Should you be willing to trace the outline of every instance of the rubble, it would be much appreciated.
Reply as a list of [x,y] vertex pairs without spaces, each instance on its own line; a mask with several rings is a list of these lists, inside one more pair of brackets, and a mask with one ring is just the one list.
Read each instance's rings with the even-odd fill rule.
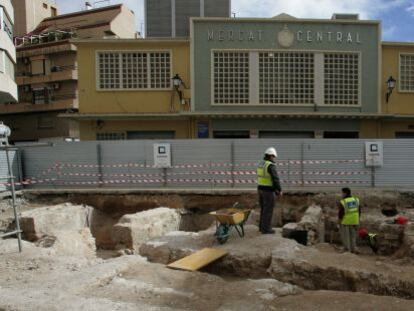
[[308,245],[313,245],[324,242],[325,226],[322,208],[316,205],[312,205],[307,208],[305,213],[300,221],[297,226],[297,230],[306,230],[308,233]]
[[291,234],[295,231],[298,230],[298,224],[296,223],[288,223],[284,225],[282,229],[282,236],[286,238],[290,238]]
[[323,289],[332,290],[357,291],[381,295],[389,295],[406,298],[414,299],[414,280],[408,276],[414,275],[414,267],[404,268],[407,276],[396,277],[401,271],[401,266],[384,264],[384,268],[380,272],[370,260],[350,253],[340,254],[333,251],[329,252],[322,252],[312,247],[304,247],[292,240],[282,238],[280,229],[275,235],[260,235],[255,226],[247,226],[244,240],[233,234],[230,238],[228,243],[219,246],[215,242],[212,230],[190,234],[176,234],[172,236],[166,236],[144,243],[140,249],[140,254],[150,261],[166,264],[181,258],[205,247],[217,247],[226,249],[229,254],[211,265],[207,271],[241,277],[270,278],[297,285],[306,289],[315,290]]
[[125,215],[119,219],[119,220],[113,227],[112,235],[117,249],[125,248],[137,251],[142,244],[152,238],[161,236],[171,231],[174,231],[178,229],[180,224],[180,216],[178,211],[174,209],[164,208],[163,207],[138,213]]
[[23,237],[28,240],[36,242],[40,246],[50,248],[56,253],[61,255],[74,256],[94,257],[96,250],[95,240],[92,235],[89,228],[92,208],[87,206],[67,204],[61,204],[53,206],[43,207],[36,209],[23,212],[21,218],[21,228],[23,232]]
[[44,207],[22,212],[20,222],[20,226],[26,239],[30,241],[35,241],[40,239],[45,236],[53,236],[56,232],[65,231],[78,231],[90,226],[89,225],[90,221],[90,215],[92,211],[91,207],[80,205],[74,205],[67,203],[64,204]]
[[[362,225],[379,234],[380,254],[395,254],[391,257],[376,256],[370,252],[363,255],[337,252],[331,245],[322,242],[321,238],[330,236],[337,224],[336,210],[320,197],[318,205],[300,198],[295,206],[293,198],[286,202],[281,199],[278,206],[289,206],[289,210],[274,214],[274,223],[290,220],[282,229],[277,229],[275,235],[261,235],[257,229],[258,210],[254,211],[245,227],[246,237],[240,238],[234,229],[227,243],[219,245],[214,236],[215,229],[207,210],[199,210],[196,199],[191,200],[192,211],[181,216],[183,209],[156,208],[135,213],[148,205],[134,206],[132,195],[122,211],[112,211],[107,202],[100,202],[102,210],[80,205],[63,204],[24,211],[21,219],[25,238],[33,242],[23,241],[23,254],[18,254],[17,241],[11,238],[0,241],[0,310],[161,310],[165,311],[192,310],[219,311],[238,310],[332,310],[370,309],[375,310],[414,310],[414,266],[410,260],[414,259],[414,230],[412,224],[405,226],[385,224],[386,218],[379,209],[363,210]],[[228,255],[197,272],[186,272],[167,269],[164,265],[206,247],[223,248],[228,251]],[[307,230],[311,241],[306,247],[290,239],[282,238],[295,230]],[[180,206],[189,202],[174,195],[175,205]],[[397,209],[412,219],[414,211]],[[96,256],[96,244],[101,249],[108,254]],[[228,198],[219,204],[229,205],[233,199]],[[58,297],[59,305],[49,297]],[[146,204],[153,203],[146,197]],[[209,202],[202,202],[210,209]],[[176,231],[187,230],[196,232]]]
[[307,245],[313,245],[324,242],[325,236],[325,220],[323,215],[323,211],[321,207],[316,205],[312,205],[308,208],[307,208],[302,218],[298,223],[288,223],[283,226],[282,232],[282,236],[288,238],[292,238],[294,234],[298,231],[306,231],[307,235]]

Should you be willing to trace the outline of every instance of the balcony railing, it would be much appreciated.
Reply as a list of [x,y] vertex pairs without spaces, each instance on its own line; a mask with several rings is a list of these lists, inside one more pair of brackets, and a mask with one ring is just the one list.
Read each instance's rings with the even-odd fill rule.
[[[51,73],[69,71],[76,70],[77,68],[77,66],[73,65],[67,65],[63,66],[53,66],[49,69]],[[22,71],[18,72],[16,72],[16,77],[25,77],[42,76],[40,75],[34,75],[30,72]]]
[[0,105],[0,113],[6,114],[17,113],[25,113],[47,111],[55,111],[71,109],[78,109],[78,97],[77,93],[63,93],[65,94],[47,95],[36,94],[36,104],[31,96],[21,96],[19,102],[14,104]]
[[56,30],[52,31],[35,35],[29,35],[21,37],[16,37],[14,41],[16,47],[23,47],[43,44],[46,43],[56,42],[76,38],[76,32],[73,30]]
[[78,97],[77,93],[68,93],[66,94],[61,94],[53,95],[51,96],[51,100],[52,102],[57,101],[72,99],[76,99]]

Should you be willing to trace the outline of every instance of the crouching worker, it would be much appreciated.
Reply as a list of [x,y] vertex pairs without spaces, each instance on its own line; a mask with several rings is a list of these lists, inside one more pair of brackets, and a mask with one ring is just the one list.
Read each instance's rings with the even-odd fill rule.
[[371,233],[369,233],[367,229],[363,228],[362,228],[360,229],[359,230],[359,237],[363,240],[367,241],[368,244],[374,253],[377,254],[378,250],[377,238],[377,234]]
[[351,190],[348,188],[342,188],[342,199],[338,203],[339,213],[338,211],[338,216],[340,227],[340,231],[343,247],[348,251],[355,253],[357,252],[356,248],[357,228],[359,224],[360,214],[360,203],[358,198],[351,195]]

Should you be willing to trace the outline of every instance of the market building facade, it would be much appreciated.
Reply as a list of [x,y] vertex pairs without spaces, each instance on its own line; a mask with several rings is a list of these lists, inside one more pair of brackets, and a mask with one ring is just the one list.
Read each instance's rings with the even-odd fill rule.
[[311,20],[297,19],[283,14],[271,19],[223,19],[193,18],[191,27],[192,85],[192,110],[197,126],[205,133],[207,125],[210,138],[246,138],[250,137],[269,138],[363,138],[370,136],[380,113],[381,91],[380,83],[381,61],[380,21],[362,21],[352,15],[334,15],[333,20]]
[[[123,139],[252,138],[412,138],[414,111],[412,107],[414,67],[414,45],[407,43],[381,43],[381,22],[360,20],[354,15],[336,15],[330,20],[297,19],[284,14],[271,19],[192,18],[190,38],[151,38],[135,40],[78,40],[79,86],[79,113],[64,114],[60,116],[79,122],[81,140]],[[395,88],[390,93],[389,77],[395,77]]]

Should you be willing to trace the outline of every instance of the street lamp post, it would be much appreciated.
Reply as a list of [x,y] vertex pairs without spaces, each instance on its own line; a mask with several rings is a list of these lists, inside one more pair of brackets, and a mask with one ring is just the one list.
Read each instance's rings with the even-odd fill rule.
[[394,88],[395,88],[397,82],[391,75],[386,82],[387,86],[386,99],[387,104],[388,102],[390,97]]
[[176,92],[177,92],[179,96],[180,104],[183,104],[183,100],[182,91],[180,89],[181,86],[183,85],[185,89],[185,85],[183,81],[179,75],[180,74],[175,74],[175,75],[172,79],[174,88]]

